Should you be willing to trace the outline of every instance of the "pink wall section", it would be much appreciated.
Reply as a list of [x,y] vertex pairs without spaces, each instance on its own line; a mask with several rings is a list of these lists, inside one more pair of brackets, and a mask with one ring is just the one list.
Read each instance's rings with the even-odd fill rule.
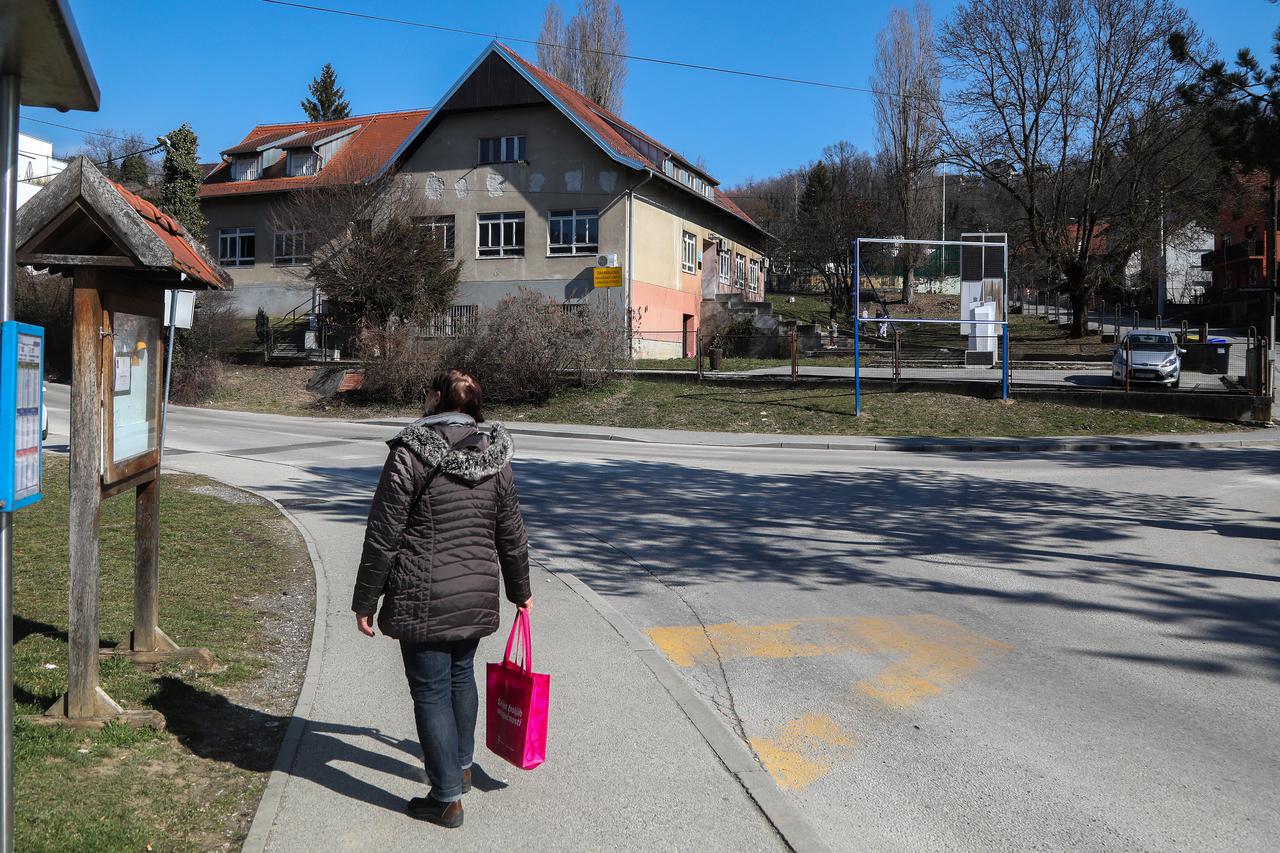
[[643,312],[635,326],[637,336],[645,340],[681,343],[681,332],[684,328],[684,315],[690,315],[687,340],[683,341],[684,355],[691,355],[695,345],[693,334],[699,326],[700,318],[701,297],[697,290],[687,292],[659,286],[638,280],[633,280],[632,307]]

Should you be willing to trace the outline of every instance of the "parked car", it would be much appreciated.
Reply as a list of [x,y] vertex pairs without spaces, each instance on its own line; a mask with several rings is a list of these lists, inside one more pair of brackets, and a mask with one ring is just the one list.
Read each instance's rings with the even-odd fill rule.
[[1127,380],[1131,383],[1157,384],[1172,388],[1180,387],[1181,357],[1186,351],[1180,348],[1177,340],[1171,332],[1157,330],[1135,330],[1127,333],[1113,350],[1112,373],[1113,384],[1123,385]]

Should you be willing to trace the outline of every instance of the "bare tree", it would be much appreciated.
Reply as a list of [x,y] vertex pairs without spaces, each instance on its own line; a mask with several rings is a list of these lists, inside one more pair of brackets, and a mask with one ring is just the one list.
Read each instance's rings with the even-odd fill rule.
[[147,175],[157,172],[156,161],[154,155],[140,153],[154,147],[154,143],[150,144],[142,134],[131,131],[120,131],[110,128],[100,128],[93,133],[86,133],[83,137],[81,146],[77,153],[87,157],[93,162],[109,177],[119,180],[121,176],[121,169],[126,159],[132,158],[135,164],[140,157]]
[[328,300],[332,311],[346,321],[366,327],[385,328],[391,324],[412,324],[426,320],[447,308],[453,300],[462,264],[453,258],[452,233],[435,216],[435,208],[407,174],[389,173],[369,181],[330,181],[291,193],[287,201],[271,211],[273,239],[284,243],[274,247],[275,255],[285,255],[305,264],[294,268],[298,275],[313,281]]
[[552,0],[547,5],[537,47],[538,63],[543,69],[611,112],[620,113],[622,108],[622,91],[626,75],[625,54],[627,42],[626,31],[620,7],[616,0],[582,0],[577,12],[566,21],[558,5]]
[[[935,205],[931,202],[936,193],[933,174],[937,159],[940,136],[937,113],[940,76],[929,5],[919,1],[912,12],[897,8],[891,9],[887,26],[878,33],[872,87],[875,91],[876,137],[893,213],[889,220],[890,228],[901,233],[904,238],[921,239],[932,233]],[[914,295],[914,270],[925,257],[918,247],[904,246],[897,256],[902,274],[902,301],[909,305]]]
[[1163,46],[1169,32],[1185,32],[1197,38],[1188,14],[1168,0],[963,0],[943,32],[940,46],[949,76],[962,82],[942,125],[947,158],[1001,188],[1013,202],[1014,220],[1002,228],[1015,236],[1015,252],[1034,256],[1066,288],[1073,305],[1072,337],[1083,337],[1089,299],[1099,288],[1122,280],[1127,262],[1162,220],[1171,229],[1170,212],[1192,217],[1197,200],[1210,193],[1217,169],[1204,167],[1207,153],[1202,117],[1176,97],[1178,86],[1189,78]]

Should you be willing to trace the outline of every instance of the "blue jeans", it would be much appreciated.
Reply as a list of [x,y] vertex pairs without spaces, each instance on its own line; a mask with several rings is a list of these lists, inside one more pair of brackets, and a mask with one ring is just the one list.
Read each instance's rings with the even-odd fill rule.
[[479,640],[422,643],[401,641],[401,652],[413,702],[416,726],[424,757],[425,770],[431,786],[430,797],[441,802],[452,802],[462,798],[462,771],[470,767],[473,761],[474,735],[478,710],[478,693],[474,675],[474,658]]

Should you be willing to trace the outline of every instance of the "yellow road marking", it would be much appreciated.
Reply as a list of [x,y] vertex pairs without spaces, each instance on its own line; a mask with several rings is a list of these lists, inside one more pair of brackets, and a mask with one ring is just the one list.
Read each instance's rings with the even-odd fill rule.
[[706,626],[674,626],[649,629],[649,637],[673,664],[686,668],[715,660],[717,656],[723,661],[741,658],[788,659],[847,653],[902,656],[873,678],[854,685],[858,691],[894,708],[905,708],[939,693],[977,669],[985,657],[1007,653],[1009,646],[966,629],[951,620],[928,614],[884,617],[823,617],[756,625],[725,623]]
[[775,738],[753,737],[748,741],[764,766],[782,788],[793,790],[802,790],[829,773],[831,768],[830,752],[854,749],[859,742],[852,733],[844,730],[829,716],[818,714],[808,714],[784,725]]

